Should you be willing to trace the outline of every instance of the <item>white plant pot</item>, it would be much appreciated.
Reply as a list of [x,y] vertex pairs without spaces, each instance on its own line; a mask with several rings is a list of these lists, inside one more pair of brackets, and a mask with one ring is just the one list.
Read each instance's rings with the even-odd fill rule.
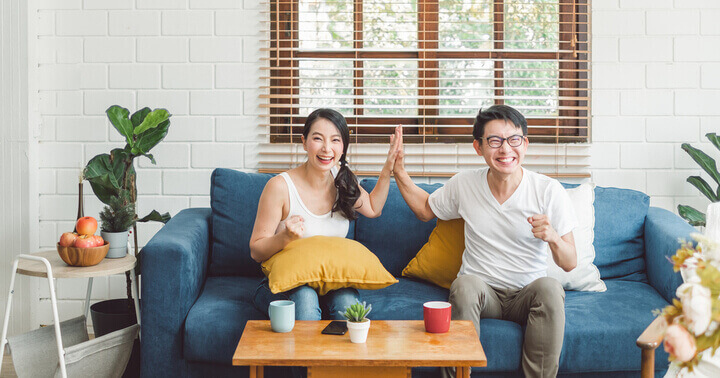
[[101,235],[105,241],[107,241],[110,245],[106,258],[122,258],[127,255],[128,237],[128,231],[122,232],[109,232],[101,231]]
[[353,322],[347,321],[347,325],[350,337],[352,343],[365,343],[367,339],[368,332],[370,327],[370,321],[371,320],[367,319],[363,322]]

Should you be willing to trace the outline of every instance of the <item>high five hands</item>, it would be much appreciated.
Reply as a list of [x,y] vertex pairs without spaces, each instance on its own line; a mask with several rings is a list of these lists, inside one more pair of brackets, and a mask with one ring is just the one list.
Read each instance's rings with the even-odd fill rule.
[[391,173],[395,172],[399,170],[404,170],[404,163],[403,159],[404,155],[403,138],[403,134],[402,125],[398,125],[395,129],[394,134],[390,136],[390,147],[388,152],[388,156],[384,167],[388,168]]
[[393,135],[390,135],[390,145],[387,158],[383,168],[387,168],[388,172],[391,173],[393,172],[396,162],[397,157],[402,148],[402,126],[398,125],[395,130]]

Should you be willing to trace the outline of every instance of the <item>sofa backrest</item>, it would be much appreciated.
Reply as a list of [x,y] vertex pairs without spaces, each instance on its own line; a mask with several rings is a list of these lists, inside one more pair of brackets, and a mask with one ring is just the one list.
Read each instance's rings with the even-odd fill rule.
[[[272,174],[247,173],[220,168],[213,171],[211,186],[212,228],[212,250],[210,260],[210,275],[229,275],[262,276],[260,265],[250,258],[249,242],[255,220],[260,195]],[[649,197],[639,191],[605,187],[595,187],[595,263],[604,279],[615,278],[646,282],[644,254],[644,224],[649,206]],[[400,276],[403,269],[426,242],[437,221],[422,222],[415,217],[400,194],[396,184],[392,181],[386,203],[381,216],[372,220],[361,216],[351,225],[348,237],[356,239],[377,255],[388,271],[396,276]],[[362,179],[361,184],[369,193],[374,188],[377,179]],[[430,193],[442,186],[441,184],[418,184],[422,189]],[[575,185],[563,184],[568,188]]]
[[269,174],[246,173],[229,169],[218,168],[214,170],[211,179],[212,241],[209,274],[214,276],[223,275],[262,276],[260,265],[251,258],[250,254],[249,243],[255,220],[260,196],[267,182],[273,176]]
[[[364,245],[377,256],[387,270],[395,276],[400,276],[405,267],[427,241],[436,224],[436,219],[425,223],[417,219],[405,202],[395,182],[391,182],[388,196],[380,217],[371,219],[361,216],[356,221],[355,239]],[[377,179],[362,179],[361,184],[366,191],[371,192],[377,182]],[[418,186],[431,194],[443,184],[419,184]]]
[[649,197],[644,193],[633,190],[608,187],[595,187],[595,225],[594,229],[595,237],[593,244],[596,252],[595,263],[601,274],[602,279],[618,278],[618,279],[647,282],[644,254],[645,249],[644,238],[644,226],[649,207]]

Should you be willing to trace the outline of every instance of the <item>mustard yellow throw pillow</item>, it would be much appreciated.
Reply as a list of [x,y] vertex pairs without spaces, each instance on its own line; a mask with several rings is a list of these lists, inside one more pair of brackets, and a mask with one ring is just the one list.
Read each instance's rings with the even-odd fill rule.
[[325,295],[328,291],[348,287],[371,290],[384,288],[398,281],[387,271],[375,255],[360,243],[354,240],[338,237],[314,236],[312,237],[295,240],[262,264],[262,269],[269,280],[269,286],[272,293],[284,292],[303,285],[307,285],[317,290],[320,295]]
[[462,254],[465,248],[464,239],[464,219],[445,221],[438,219],[436,227],[432,232],[427,243],[423,246],[414,259],[409,262],[402,272],[403,276],[422,279],[448,289],[457,276],[462,262]]

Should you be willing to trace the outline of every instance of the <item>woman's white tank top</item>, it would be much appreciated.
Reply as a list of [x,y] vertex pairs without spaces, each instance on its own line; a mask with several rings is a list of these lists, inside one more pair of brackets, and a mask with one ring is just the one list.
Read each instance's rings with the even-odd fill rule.
[[302,200],[296,188],[287,172],[280,173],[287,184],[289,195],[289,210],[288,217],[282,220],[276,230],[275,235],[285,229],[285,220],[294,215],[300,215],[304,220],[304,233],[303,238],[314,236],[330,236],[345,237],[349,229],[349,221],[339,212],[332,213],[332,211],[322,215],[316,215],[310,212]]

